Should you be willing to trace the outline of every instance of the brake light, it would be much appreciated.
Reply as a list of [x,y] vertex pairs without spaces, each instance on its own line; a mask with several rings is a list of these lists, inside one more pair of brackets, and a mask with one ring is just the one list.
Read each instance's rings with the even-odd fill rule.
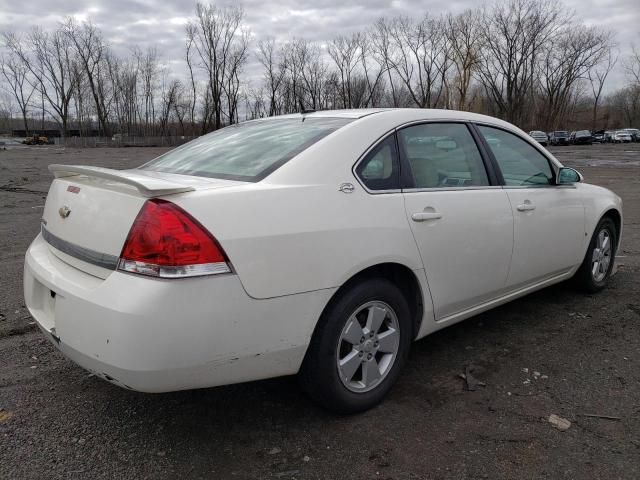
[[198,221],[177,205],[161,199],[152,199],[145,202],[130,230],[119,260],[119,269],[128,272],[164,278],[179,278],[224,273],[231,271],[226,255],[217,241]]

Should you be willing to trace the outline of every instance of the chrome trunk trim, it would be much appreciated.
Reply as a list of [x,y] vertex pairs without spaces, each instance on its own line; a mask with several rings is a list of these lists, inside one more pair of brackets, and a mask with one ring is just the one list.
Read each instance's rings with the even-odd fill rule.
[[56,249],[70,256],[91,264],[110,270],[116,270],[119,262],[119,258],[113,255],[97,252],[64,240],[51,233],[42,224],[41,229],[42,236],[47,243]]

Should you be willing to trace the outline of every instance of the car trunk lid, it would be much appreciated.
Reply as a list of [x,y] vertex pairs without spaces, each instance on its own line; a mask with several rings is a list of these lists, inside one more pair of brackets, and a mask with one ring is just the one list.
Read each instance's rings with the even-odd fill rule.
[[203,189],[221,188],[242,184],[242,182],[136,170],[114,170],[105,168],[85,166],[52,165],[48,168],[56,177],[51,185],[45,205],[42,221],[43,236],[56,256],[67,263],[92,275],[105,278],[114,270],[131,226],[147,199],[162,196],[183,195]]

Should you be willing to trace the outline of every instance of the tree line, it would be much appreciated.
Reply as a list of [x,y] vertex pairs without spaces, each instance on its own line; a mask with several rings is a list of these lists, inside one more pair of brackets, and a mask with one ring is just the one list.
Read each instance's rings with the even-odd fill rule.
[[[3,32],[0,66],[0,116],[20,118],[25,131],[54,122],[63,134],[73,128],[86,133],[98,128],[101,135],[199,135],[242,120],[316,109],[387,107],[439,108],[466,110],[497,116],[527,129],[557,130],[579,116],[587,128],[607,128],[640,123],[640,49],[619,60],[613,32],[567,20],[567,10],[556,0],[501,0],[491,5],[452,14],[381,18],[367,29],[335,37],[324,43],[297,38],[282,43],[268,37],[253,41],[241,7],[196,3],[194,17],[185,25],[183,70],[171,72],[155,48],[132,48],[130,56],[117,56],[100,30],[90,22],[78,22],[70,17],[50,32],[37,27],[24,33]],[[602,96],[612,69],[623,68],[629,84],[615,92]],[[248,73],[250,61],[260,66],[260,78]]]

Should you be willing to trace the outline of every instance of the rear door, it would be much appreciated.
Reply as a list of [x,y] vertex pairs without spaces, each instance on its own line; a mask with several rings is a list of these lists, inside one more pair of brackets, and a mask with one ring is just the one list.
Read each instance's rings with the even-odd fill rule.
[[423,123],[398,129],[397,135],[403,170],[408,170],[407,187],[403,189],[406,213],[425,268],[434,305],[436,320],[440,320],[499,296],[505,288],[513,246],[513,216],[506,193],[496,182],[490,166],[485,164],[469,127],[463,123]]
[[543,280],[568,271],[581,261],[585,234],[584,207],[578,192],[573,185],[555,185],[555,174],[550,162],[543,153],[522,137],[495,127],[479,125],[478,130],[485,139],[503,178],[505,191],[509,197],[514,217],[514,251],[507,285],[512,289]]

